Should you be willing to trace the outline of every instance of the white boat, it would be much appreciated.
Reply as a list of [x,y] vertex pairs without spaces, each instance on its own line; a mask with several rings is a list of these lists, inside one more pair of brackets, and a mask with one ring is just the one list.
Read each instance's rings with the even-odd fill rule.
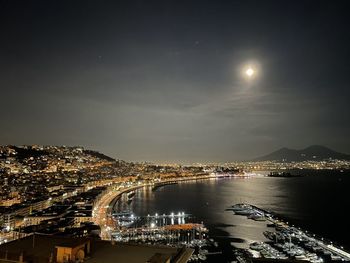
[[248,218],[256,221],[266,221],[266,218],[264,217],[265,216],[259,213],[255,213],[250,215],[249,214]]
[[253,250],[259,251],[264,249],[263,243],[259,242],[254,242],[250,244],[249,247]]
[[332,254],[331,256],[331,260],[334,261],[341,261],[342,259],[342,257],[341,256]]
[[295,258],[297,260],[307,260],[308,258],[304,255],[296,255]]

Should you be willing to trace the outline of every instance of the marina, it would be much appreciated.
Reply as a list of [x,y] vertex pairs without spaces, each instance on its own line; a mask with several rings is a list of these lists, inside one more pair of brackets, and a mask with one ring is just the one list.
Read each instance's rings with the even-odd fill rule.
[[[216,241],[209,237],[208,233],[209,231],[203,223],[196,222],[196,219],[190,214],[182,211],[163,213],[155,213],[143,215],[139,215],[132,211],[132,206],[129,201],[136,197],[135,191],[130,191],[121,195],[115,202],[113,211],[111,214],[115,227],[111,227],[110,234],[112,240],[116,242],[153,245],[158,245],[179,248],[185,247],[190,248],[194,251],[188,262],[207,262],[208,257],[214,257],[222,254]],[[154,193],[154,188],[149,189]],[[164,186],[168,184],[162,184],[159,186]]]
[[241,204],[236,204],[227,209],[232,211],[235,215],[245,216],[249,219],[259,221],[266,221],[271,230],[272,231],[264,231],[264,236],[269,240],[265,242],[254,242],[250,243],[248,253],[249,251],[252,258],[258,258],[278,260],[299,260],[308,261],[314,263],[345,261],[350,262],[350,254],[341,247],[336,246],[330,241],[324,239],[320,239],[313,234],[296,227],[292,226],[276,217],[272,212],[266,211],[250,204],[240,203]]
[[144,216],[136,216],[130,211],[124,211],[117,213],[113,213],[117,226],[116,230],[111,233],[111,236],[114,241],[119,242],[155,245],[163,245],[171,247],[186,247],[193,248],[194,252],[189,261],[196,261],[194,262],[204,261],[207,259],[207,255],[211,255],[222,252],[218,251],[215,251],[216,244],[214,240],[208,239],[208,229],[201,223],[185,222],[185,219],[191,219],[190,215],[183,212],[164,214],[156,214]]

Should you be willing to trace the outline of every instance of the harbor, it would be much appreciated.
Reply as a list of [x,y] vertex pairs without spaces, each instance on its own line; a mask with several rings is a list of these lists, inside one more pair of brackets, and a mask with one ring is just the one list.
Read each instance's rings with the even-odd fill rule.
[[123,212],[114,213],[113,216],[118,227],[111,233],[112,240],[119,242],[154,245],[162,245],[170,247],[186,247],[194,249],[194,252],[189,261],[200,262],[205,262],[207,258],[207,255],[220,254],[221,252],[216,249],[217,244],[213,239],[209,239],[208,230],[203,223],[198,223],[192,222],[192,216],[183,212],[164,214],[156,214],[144,216],[138,216],[130,211],[121,211]]
[[[131,191],[121,195],[116,202],[112,216],[115,227],[111,228],[110,233],[111,239],[116,242],[164,246],[178,248],[186,247],[194,250],[190,258],[189,262],[207,262],[207,256],[214,257],[223,253],[218,249],[218,245],[208,234],[209,231],[203,222],[198,222],[194,216],[184,211],[170,211],[167,213],[156,213],[140,215],[132,211],[132,205],[130,201],[135,197],[135,191]],[[148,190],[154,191],[153,188]],[[165,186],[165,183],[160,186]]]
[[[281,229],[275,225],[276,221],[287,226],[294,227],[293,224],[301,226],[303,229],[312,230],[327,237],[327,232],[317,231],[310,225],[306,223],[308,219],[299,213],[303,220],[298,223],[288,213],[291,206],[285,206],[282,201],[286,198],[282,193],[273,199],[266,199],[270,196],[267,191],[271,185],[279,186],[283,183],[294,183],[293,179],[289,181],[283,179],[270,177],[255,177],[247,179],[239,179],[205,180],[195,183],[173,184],[158,190],[154,191],[152,186],[137,190],[133,189],[126,191],[116,199],[117,205],[110,204],[109,208],[115,227],[117,213],[131,213],[123,217],[126,225],[120,224],[121,228],[117,231],[111,226],[110,232],[116,233],[115,238],[123,238],[124,242],[151,244],[177,246],[191,246],[197,242],[191,244],[192,232],[189,234],[190,242],[188,242],[188,234],[184,230],[181,237],[177,238],[178,233],[165,230],[162,226],[171,225],[171,216],[173,212],[174,225],[180,225],[190,223],[205,223],[205,227],[209,229],[209,233],[205,235],[206,243],[196,249],[192,259],[204,262],[222,262],[217,259],[228,259],[230,263],[241,260],[252,261],[279,261],[284,260],[291,261],[306,260],[300,255],[281,255],[286,253],[281,248],[275,247],[268,232],[277,232]],[[251,204],[255,204],[256,200],[250,199],[249,192],[259,189],[259,207],[250,205],[257,213],[252,213],[243,209],[234,214],[232,208],[232,201],[240,203],[244,200]],[[310,251],[300,246],[311,253],[304,255],[316,262],[319,256],[325,262],[347,261],[338,258],[337,254],[326,252],[322,254],[315,252],[317,257]],[[252,249],[250,245],[255,242],[267,244],[272,248],[266,247],[266,252]],[[216,197],[210,194],[210,188],[221,188],[220,195],[221,202],[216,202]],[[185,201],[198,194],[202,197],[195,207]],[[347,247],[348,243],[335,238],[330,237],[331,240],[342,243]],[[138,224],[133,224],[127,220],[133,215]],[[204,253],[207,259],[203,260],[198,259],[199,252]],[[280,203],[279,208],[269,205],[274,200]],[[179,199],[173,199],[174,194],[182,193]],[[214,225],[218,219],[226,224]],[[156,220],[159,221],[151,229],[151,224]],[[304,177],[297,180],[309,180],[309,177]],[[334,242],[333,246],[344,250]],[[272,256],[268,255],[271,251],[276,253]],[[315,237],[309,232],[304,230],[311,237]],[[142,233],[141,227],[148,229]],[[121,236],[117,232],[123,228]],[[276,240],[282,243],[279,235]],[[229,183],[230,189],[224,186]],[[280,186],[275,194],[281,191]],[[325,244],[331,243],[324,239]],[[291,246],[291,250],[298,248]],[[183,212],[186,217],[181,217]],[[164,217],[167,222],[162,222]],[[292,243],[297,242],[292,238]],[[133,202],[127,202],[130,198]],[[258,207],[268,208],[264,210]],[[269,215],[274,221],[270,220]],[[318,240],[322,239],[316,236]],[[227,207],[229,211],[225,211]],[[120,214],[120,218],[124,215]]]
[[291,226],[286,222],[280,219],[271,212],[262,209],[250,204],[241,203],[230,206],[227,210],[232,212],[236,215],[247,217],[247,220],[252,220],[266,222],[267,227],[271,229],[263,233],[268,241],[257,241],[249,244],[249,249],[246,250],[245,256],[242,256],[242,253],[237,257],[238,261],[245,262],[248,260],[264,259],[265,260],[298,260],[307,261],[312,263],[350,261],[350,254],[341,247],[334,245],[332,241],[326,240],[315,235],[307,231],[294,226]]

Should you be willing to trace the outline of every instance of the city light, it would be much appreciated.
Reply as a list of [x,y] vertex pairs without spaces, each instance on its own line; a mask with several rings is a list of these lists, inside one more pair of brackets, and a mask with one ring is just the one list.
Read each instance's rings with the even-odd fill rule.
[[[56,205],[57,200],[63,200],[73,206],[75,202],[84,207],[86,203],[93,201],[93,207],[89,210],[91,214],[87,213],[85,218],[80,215],[87,212],[75,207],[72,212],[77,215],[75,227],[79,227],[81,223],[90,221],[99,226],[101,230],[100,237],[104,240],[111,240],[116,233],[123,232],[119,227],[126,228],[125,232],[128,236],[124,238],[119,237],[115,237],[116,240],[122,241],[130,240],[130,238],[138,238],[136,233],[131,234],[133,230],[128,227],[132,225],[135,230],[140,229],[133,223],[138,222],[139,217],[131,212],[128,214],[121,214],[118,218],[113,215],[112,202],[116,197],[126,193],[127,200],[131,200],[133,195],[129,193],[149,185],[153,190],[163,185],[172,184],[184,181],[194,181],[207,179],[232,178],[247,178],[262,177],[267,176],[260,174],[259,170],[278,171],[270,175],[281,176],[289,174],[287,172],[281,173],[281,170],[308,168],[309,169],[330,169],[328,170],[350,167],[350,161],[344,160],[328,159],[321,162],[315,160],[299,162],[260,161],[254,162],[243,162],[200,164],[195,165],[185,169],[182,167],[175,165],[163,167],[159,165],[155,167],[151,165],[143,164],[136,166],[131,166],[130,174],[136,174],[140,175],[141,171],[148,171],[143,174],[144,180],[135,181],[136,176],[110,178],[110,171],[106,173],[96,181],[87,181],[85,186],[81,190],[71,189],[64,189],[60,186],[56,187],[52,187],[52,191],[58,191],[59,196],[49,194],[45,200],[37,203],[33,202],[27,211],[28,215],[23,217],[23,223],[27,226],[40,223],[41,218],[37,220],[32,218],[37,212],[31,212],[30,207],[41,207],[41,214],[44,218],[46,212],[51,213],[51,208],[58,212],[60,206]],[[187,216],[184,211],[166,213],[160,214],[157,212],[152,215],[148,214],[145,217],[148,223],[141,227],[142,231],[152,228],[152,238],[159,239],[164,238],[164,234],[157,231],[165,231],[165,227],[174,227],[174,229],[178,229],[182,227],[186,228],[191,223],[184,223]],[[19,238],[11,232],[15,229],[8,224],[2,236],[10,239]],[[193,233],[185,232],[184,235],[189,238],[192,237],[205,238],[206,234]],[[61,176],[60,180],[64,180],[68,179],[76,182],[76,173],[73,172],[70,177]],[[254,220],[263,220],[261,213],[257,213],[251,218]],[[294,238],[298,238],[302,231],[291,233],[290,236]],[[184,239],[181,241],[191,245],[194,240]],[[251,72],[249,70],[246,74],[254,76],[256,71]],[[24,180],[28,180],[26,172],[23,176]],[[32,185],[38,177],[32,177]],[[316,238],[315,234],[309,234],[310,237]],[[62,213],[61,218],[65,219],[65,213]],[[97,172],[100,174],[105,168]],[[181,176],[174,176],[174,174],[181,174]],[[42,180],[38,180],[39,187]],[[137,174],[133,169],[138,170]],[[52,174],[48,174],[48,179]],[[270,216],[268,220],[273,220]],[[285,222],[286,227],[289,222]],[[10,183],[6,180],[6,184]],[[294,223],[290,226],[294,227]],[[306,230],[304,233],[308,234]]]

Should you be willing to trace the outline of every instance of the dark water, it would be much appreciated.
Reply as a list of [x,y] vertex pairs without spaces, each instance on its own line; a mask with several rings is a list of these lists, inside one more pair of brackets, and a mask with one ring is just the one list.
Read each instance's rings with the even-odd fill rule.
[[210,236],[217,240],[227,256],[232,245],[239,247],[244,247],[251,242],[257,240],[265,240],[262,233],[266,226],[266,222],[256,222],[252,220],[248,220],[244,217],[234,215],[225,209],[235,203],[246,202],[276,213],[291,223],[338,243],[349,250],[350,246],[350,239],[348,229],[349,219],[348,212],[350,208],[350,172],[343,173],[335,172],[325,174],[320,172],[319,174],[310,176],[293,178],[281,178],[261,177],[246,179],[221,179],[182,183],[175,185],[164,186],[154,191],[144,189],[138,190],[131,205],[131,209],[138,215],[144,215],[158,213],[167,213],[183,211],[194,215],[198,222],[203,221],[210,231]]

